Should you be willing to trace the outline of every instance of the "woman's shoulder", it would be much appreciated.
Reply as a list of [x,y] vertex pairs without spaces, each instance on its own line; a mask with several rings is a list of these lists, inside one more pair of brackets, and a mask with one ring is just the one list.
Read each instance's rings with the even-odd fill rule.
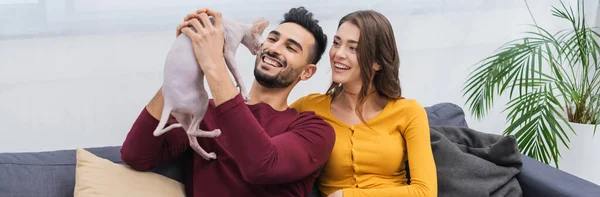
[[400,98],[400,99],[391,100],[389,104],[388,103],[390,109],[387,109],[389,116],[393,116],[398,121],[404,122],[412,120],[416,118],[427,118],[427,113],[424,106],[415,99]]
[[305,96],[299,98],[290,105],[291,108],[295,108],[299,111],[316,111],[314,110],[319,109],[322,107],[326,107],[330,102],[330,96],[325,94],[319,93],[312,93]]
[[420,104],[416,99],[406,98],[400,98],[391,101],[391,106],[396,109],[403,110],[419,110],[424,109],[423,105]]
[[[427,125],[428,118],[426,110],[416,99],[409,99],[403,98],[401,99],[393,100],[389,112],[388,117],[395,117],[390,120],[395,121],[399,130],[403,133],[407,132],[409,128],[416,126],[420,128],[426,128],[419,125]],[[410,132],[419,131],[419,129],[415,130],[414,129]],[[409,126],[413,124],[415,126]]]
[[301,97],[305,99],[305,102],[317,102],[329,99],[330,97],[329,95],[321,93],[312,93],[307,95],[303,97]]

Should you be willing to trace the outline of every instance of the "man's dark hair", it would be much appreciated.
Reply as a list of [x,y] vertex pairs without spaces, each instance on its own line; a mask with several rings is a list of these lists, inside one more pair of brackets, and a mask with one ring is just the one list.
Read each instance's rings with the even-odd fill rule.
[[312,64],[317,64],[321,58],[321,57],[324,52],[326,47],[327,37],[323,32],[322,27],[318,24],[319,20],[313,19],[313,14],[301,6],[301,7],[294,8],[290,9],[287,13],[284,14],[284,20],[279,24],[290,22],[295,23],[303,27],[309,31],[314,36],[315,40],[315,44],[314,48],[310,52],[309,59]]

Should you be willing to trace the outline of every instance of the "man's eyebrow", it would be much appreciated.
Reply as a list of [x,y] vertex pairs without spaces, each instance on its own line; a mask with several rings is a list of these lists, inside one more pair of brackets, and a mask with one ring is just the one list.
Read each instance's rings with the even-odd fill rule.
[[288,39],[288,41],[295,45],[299,48],[300,51],[303,51],[303,49],[300,43],[293,39]]
[[[293,39],[287,39],[287,42],[289,42],[298,47],[300,51],[303,51],[303,49],[300,43]],[[282,35],[279,33],[281,32],[275,31],[277,30],[273,30],[268,34],[272,34],[278,36]]]
[[273,34],[279,36],[280,34],[281,33],[275,30],[273,30],[268,34]]
[[[348,40],[349,43],[358,44],[358,41],[352,40]],[[335,35],[334,38],[340,40],[342,39],[338,36],[336,35]]]

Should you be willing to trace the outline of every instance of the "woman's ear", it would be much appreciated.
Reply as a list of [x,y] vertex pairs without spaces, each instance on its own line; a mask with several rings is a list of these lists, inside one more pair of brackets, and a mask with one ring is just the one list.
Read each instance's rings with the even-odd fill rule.
[[382,69],[380,65],[378,63],[374,63],[373,65],[373,69],[376,71],[378,71]]

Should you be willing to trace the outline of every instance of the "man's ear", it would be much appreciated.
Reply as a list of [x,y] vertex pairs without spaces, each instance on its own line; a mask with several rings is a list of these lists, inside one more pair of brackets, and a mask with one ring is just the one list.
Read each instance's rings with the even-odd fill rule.
[[300,76],[300,80],[306,80],[310,78],[316,73],[317,67],[315,64],[308,64],[304,69]]

